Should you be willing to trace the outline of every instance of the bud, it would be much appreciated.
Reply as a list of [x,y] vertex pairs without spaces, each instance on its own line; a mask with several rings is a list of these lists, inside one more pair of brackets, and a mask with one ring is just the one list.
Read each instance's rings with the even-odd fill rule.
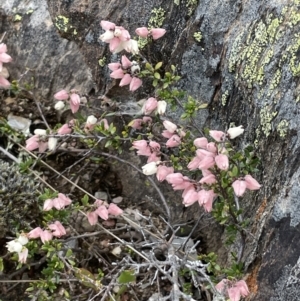
[[60,100],[60,101],[57,102],[54,107],[56,111],[57,109],[58,111],[63,109],[65,107],[65,103],[64,102]]
[[157,161],[159,162],[151,162],[143,166],[142,167],[143,173],[146,175],[151,175],[156,173],[158,168],[157,165],[161,162]]
[[57,138],[51,137],[48,139],[48,149],[51,151],[55,150],[56,146],[58,141]]
[[44,129],[35,129],[34,132],[35,135],[38,135],[43,136],[47,134],[46,130]]
[[97,118],[93,115],[91,115],[87,117],[86,123],[90,125],[92,125],[96,124],[97,120]]
[[163,115],[165,113],[167,105],[166,101],[158,101],[157,106],[157,112],[159,115]]

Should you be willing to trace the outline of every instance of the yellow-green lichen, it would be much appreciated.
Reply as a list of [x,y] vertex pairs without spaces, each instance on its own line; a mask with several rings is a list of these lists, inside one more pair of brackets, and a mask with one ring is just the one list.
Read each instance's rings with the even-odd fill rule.
[[62,15],[60,15],[55,18],[55,26],[62,32],[69,33],[73,35],[77,35],[78,33],[76,29],[71,25],[70,26],[70,22],[69,18],[66,17]]
[[272,129],[272,125],[271,123],[274,117],[275,118],[277,114],[277,112],[276,111],[272,112],[271,111],[269,107],[267,105],[261,109],[260,114],[260,122],[262,130],[266,137],[268,137]]
[[222,94],[221,101],[222,105],[225,106],[226,105],[229,94],[228,90],[227,90]]
[[102,67],[104,67],[106,63],[106,57],[102,57],[104,58],[100,58],[98,61],[98,64]]
[[268,96],[270,96],[272,91],[274,91],[274,90],[278,85],[281,79],[281,70],[279,69],[277,69],[275,73],[273,78],[272,79],[269,87],[269,91],[267,95]]
[[294,41],[294,43],[287,48],[287,51],[289,54],[290,55],[289,66],[294,76],[299,76],[300,74],[300,65],[297,58],[297,52],[299,51],[300,47],[300,36],[299,34],[295,34]]
[[165,19],[165,15],[166,11],[163,8],[159,7],[161,8],[154,8],[151,12],[151,16],[148,23],[149,28],[160,28],[162,25]]
[[199,30],[198,32],[195,32],[193,36],[197,42],[200,42],[202,39],[202,34]]
[[35,11],[32,9],[29,10],[25,13],[28,15],[33,13]]
[[138,45],[139,49],[143,49],[148,43],[148,39],[146,38],[139,37],[137,43],[138,41]]
[[192,15],[192,14],[196,8],[198,3],[198,0],[187,0],[187,2],[186,6],[188,9],[188,14],[189,16]]
[[17,13],[14,17],[14,22],[17,22],[22,20],[22,16],[18,14]]
[[280,137],[284,138],[286,136],[289,126],[289,124],[287,120],[284,120],[280,121],[280,122],[277,127],[277,132],[278,132]]

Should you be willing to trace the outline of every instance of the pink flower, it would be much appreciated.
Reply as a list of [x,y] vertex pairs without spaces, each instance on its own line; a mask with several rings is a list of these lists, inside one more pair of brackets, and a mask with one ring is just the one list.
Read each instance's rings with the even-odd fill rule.
[[78,94],[76,93],[72,93],[70,97],[70,104],[71,110],[73,114],[77,112],[79,108],[80,104],[80,98]]
[[69,124],[65,124],[57,130],[57,133],[61,135],[70,134],[72,131],[72,129]]
[[159,165],[157,171],[156,176],[158,181],[162,182],[163,181],[166,179],[167,175],[174,173],[174,168],[172,167],[168,167],[163,165]]
[[35,150],[35,149],[39,148],[39,135],[35,135],[31,137],[32,138],[27,139],[25,143],[26,143],[26,149],[29,151]]
[[137,153],[138,155],[149,156],[151,155],[151,151],[149,145],[148,147],[148,142],[145,140],[137,140],[139,141],[134,141],[132,144],[134,148],[138,150]]
[[188,177],[184,176],[180,173],[173,173],[166,176],[166,179],[169,184],[172,184],[173,189],[176,190],[183,190],[188,188],[193,185]]
[[228,280],[227,279],[223,279],[216,285],[215,286],[216,290],[221,293],[223,294],[225,290],[227,287]]
[[107,130],[109,129],[109,125],[107,119],[101,119],[99,122],[101,126],[103,126],[104,129]]
[[215,155],[217,152],[217,148],[214,142],[211,142],[207,144],[206,149],[210,152],[214,153]]
[[241,293],[242,297],[246,297],[249,293],[249,290],[247,285],[245,281],[243,280],[241,280],[237,282],[234,285],[234,287],[238,288],[240,291],[240,295]]
[[40,235],[41,241],[44,243],[48,241],[52,240],[53,236],[52,234],[49,230],[45,230],[41,232]]
[[100,23],[101,27],[105,30],[113,30],[111,31],[115,30],[116,25],[114,25],[116,24],[108,21],[102,20]]
[[207,202],[209,205],[209,207],[210,209],[215,196],[215,194],[213,190],[207,190],[201,189],[203,190],[198,191],[198,199],[199,205],[205,205]]
[[142,125],[143,121],[142,119],[136,119],[132,120],[129,124],[129,126],[130,126],[135,129],[142,129]]
[[198,169],[198,167],[200,163],[201,159],[200,158],[196,156],[196,157],[193,158],[192,161],[189,162],[188,166],[187,166],[189,170],[194,170]]
[[109,65],[108,63],[108,67],[111,71],[115,71],[121,68],[121,64],[119,63],[110,63]]
[[52,209],[53,207],[53,201],[52,199],[48,199],[46,200],[45,200],[43,208],[44,211],[48,211]]
[[239,301],[241,296],[239,289],[235,287],[230,287],[232,288],[228,288],[227,291],[228,295],[230,299],[230,301]]
[[150,156],[148,158],[147,163],[160,161],[161,157],[156,153],[158,152],[152,152]]
[[152,118],[148,116],[144,116],[143,118],[143,122],[146,124],[147,124],[151,125],[152,121]]
[[102,205],[98,207],[95,211],[99,217],[105,220],[109,219],[108,218],[108,212],[107,208],[103,205]]
[[206,149],[206,147],[208,143],[208,142],[207,138],[203,137],[199,138],[198,138],[194,140],[194,145],[198,148],[202,148]]
[[63,235],[66,235],[66,231],[64,227],[59,221],[55,221],[54,223],[49,225],[48,227],[53,231],[52,234],[53,236],[60,237]]
[[142,109],[143,114],[148,115],[152,113],[157,107],[157,103],[158,103],[156,99],[152,97],[148,99],[147,100],[144,105]]
[[131,67],[132,64],[130,60],[129,60],[124,54],[121,58],[122,67],[125,69],[129,69],[127,68]]
[[23,247],[21,252],[18,253],[18,261],[21,263],[25,264],[28,256],[28,249],[25,247]]
[[223,154],[219,154],[221,155],[217,155],[215,158],[216,165],[217,165],[219,169],[224,170],[228,170],[229,166],[229,161],[227,156]]
[[30,231],[27,235],[28,238],[32,239],[39,238],[41,234],[44,231],[39,227],[36,228]]
[[237,180],[233,182],[232,186],[236,195],[237,196],[239,197],[243,195],[244,194],[247,187],[247,185],[245,181],[243,180]]
[[122,69],[118,69],[116,70],[111,73],[110,72],[110,77],[116,79],[122,79],[124,76],[124,71]]
[[8,52],[7,51],[7,45],[3,43],[0,43],[0,53]]
[[179,146],[181,142],[181,140],[179,136],[178,135],[174,135],[166,142],[166,146],[170,148]]
[[130,39],[130,40],[123,42],[121,46],[122,46],[122,49],[121,50],[117,49],[120,51],[123,49],[124,49],[128,52],[132,53],[133,54],[138,54],[139,52],[138,44],[136,40]]
[[125,74],[121,81],[120,80],[119,86],[122,86],[120,87],[127,85],[129,85],[131,83],[132,79],[131,75],[129,74]]
[[208,157],[215,157],[215,154],[209,151],[202,149],[198,149],[196,152],[196,153],[199,158]]
[[208,132],[210,133],[209,134],[215,141],[220,142],[224,141],[225,137],[225,133],[221,131],[212,130]]
[[62,90],[60,91],[55,94],[54,93],[54,98],[58,100],[67,100],[69,98],[69,94],[66,90]]
[[167,130],[165,130],[162,132],[162,136],[169,139],[170,138],[173,136],[173,133],[171,133]]
[[244,178],[246,183],[246,188],[250,190],[256,190],[260,189],[261,185],[250,175],[246,175]]
[[160,144],[154,141],[150,141],[149,145],[152,151],[159,151],[161,146],[160,145]]
[[143,38],[146,38],[148,36],[149,32],[147,28],[145,27],[140,27],[142,28],[138,28],[135,30],[136,34]]
[[167,120],[166,119],[163,123],[164,126],[169,133],[175,133],[175,132],[177,129],[177,125],[176,125],[173,123]]
[[4,88],[9,88],[10,86],[10,82],[2,76],[0,76],[0,89],[1,87]]
[[152,29],[151,29],[150,33],[152,36],[154,40],[161,38],[166,32],[166,30],[161,28],[154,28]]
[[200,162],[200,163],[198,167],[198,168],[202,170],[203,169],[207,169],[211,168],[215,165],[215,161],[213,157],[209,156],[205,156]]
[[123,212],[123,210],[118,207],[118,206],[113,203],[110,203],[108,209],[108,213],[112,215],[117,216],[121,215]]
[[67,196],[61,193],[59,193],[57,198],[54,198],[53,201],[53,207],[54,207],[58,210],[62,209],[67,206],[71,204],[72,202]]
[[4,52],[1,53],[0,51],[0,62],[3,63],[7,63],[12,61],[12,60],[11,56]]
[[134,77],[133,77],[130,83],[130,85],[129,90],[133,92],[134,91],[138,89],[142,84],[142,80],[140,78]]
[[90,212],[88,212],[87,215],[88,220],[90,224],[90,225],[94,226],[93,225],[97,224],[98,220],[98,214],[94,211]]
[[215,183],[216,182],[216,178],[215,175],[211,174],[208,175],[202,178],[202,179],[198,182],[202,184],[206,184],[210,185]]
[[192,186],[187,189],[186,189],[182,195],[183,199],[183,203],[185,206],[186,207],[190,206],[195,203],[198,199],[198,194],[193,186]]

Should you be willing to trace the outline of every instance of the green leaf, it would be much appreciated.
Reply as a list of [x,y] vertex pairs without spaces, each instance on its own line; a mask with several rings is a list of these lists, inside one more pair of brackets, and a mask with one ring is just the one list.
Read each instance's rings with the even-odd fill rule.
[[234,166],[232,169],[232,177],[237,177],[238,175],[238,170],[237,166]]
[[154,76],[156,79],[160,79],[161,77],[159,73],[157,71],[156,73],[155,71]]
[[161,68],[162,64],[162,62],[158,62],[155,66],[155,70],[157,70]]
[[105,145],[105,148],[109,148],[107,147],[111,146],[112,142],[112,140],[108,140]]
[[118,278],[118,282],[121,284],[126,284],[132,282],[134,282],[136,280],[136,276],[134,275],[134,271],[130,270],[126,270],[122,272]]
[[168,83],[164,83],[163,86],[164,90],[165,89],[170,85]]
[[153,67],[148,63],[147,62],[145,66],[147,70],[153,71]]
[[200,104],[198,108],[200,109],[204,109],[207,108],[208,104],[206,103],[202,103],[204,104]]
[[173,65],[171,65],[171,68],[174,73],[176,69],[177,68]]
[[154,86],[152,87],[156,87],[158,83],[157,79],[153,80],[152,85]]
[[0,271],[1,273],[4,269],[3,260],[3,258],[0,258]]

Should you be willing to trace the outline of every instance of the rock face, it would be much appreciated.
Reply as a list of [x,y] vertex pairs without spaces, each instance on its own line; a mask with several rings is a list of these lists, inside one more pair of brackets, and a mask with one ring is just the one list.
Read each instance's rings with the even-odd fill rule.
[[[10,45],[10,54],[17,59],[10,71],[14,78],[24,71],[24,66],[36,69],[38,89],[45,97],[66,85],[78,88],[82,91],[90,92],[92,88],[98,93],[114,97],[123,102],[136,96],[143,97],[151,94],[151,88],[130,95],[125,88],[120,91],[110,79],[107,67],[99,65],[98,61],[114,62],[118,56],[110,54],[107,45],[97,39],[102,32],[98,23],[102,20],[108,20],[125,27],[132,33],[136,27],[147,26],[149,21],[160,23],[167,31],[167,36],[145,51],[145,55],[150,54],[150,62],[163,61],[167,64],[176,64],[182,76],[179,86],[193,96],[210,104],[206,113],[202,111],[197,120],[199,125],[221,130],[228,128],[231,122],[246,128],[244,137],[239,140],[240,146],[254,144],[261,163],[260,183],[264,186],[254,198],[249,197],[242,206],[251,222],[250,230],[255,240],[249,243],[244,258],[248,274],[247,282],[252,293],[248,300],[297,300],[300,292],[300,250],[299,243],[300,233],[299,146],[299,78],[300,72],[299,55],[300,41],[299,34],[300,12],[298,8],[300,1],[270,0],[235,1],[205,0],[198,1],[182,0],[178,6],[173,1],[145,0],[110,1],[74,0],[49,0],[47,6],[45,1],[29,1],[31,6],[26,6],[28,1],[15,0],[0,4],[1,29],[7,31],[6,43]],[[18,13],[23,17],[20,22],[12,22]],[[200,32],[202,36],[200,41],[195,41],[194,34]],[[208,236],[220,241],[213,231]],[[27,14],[29,7],[34,11]]]

